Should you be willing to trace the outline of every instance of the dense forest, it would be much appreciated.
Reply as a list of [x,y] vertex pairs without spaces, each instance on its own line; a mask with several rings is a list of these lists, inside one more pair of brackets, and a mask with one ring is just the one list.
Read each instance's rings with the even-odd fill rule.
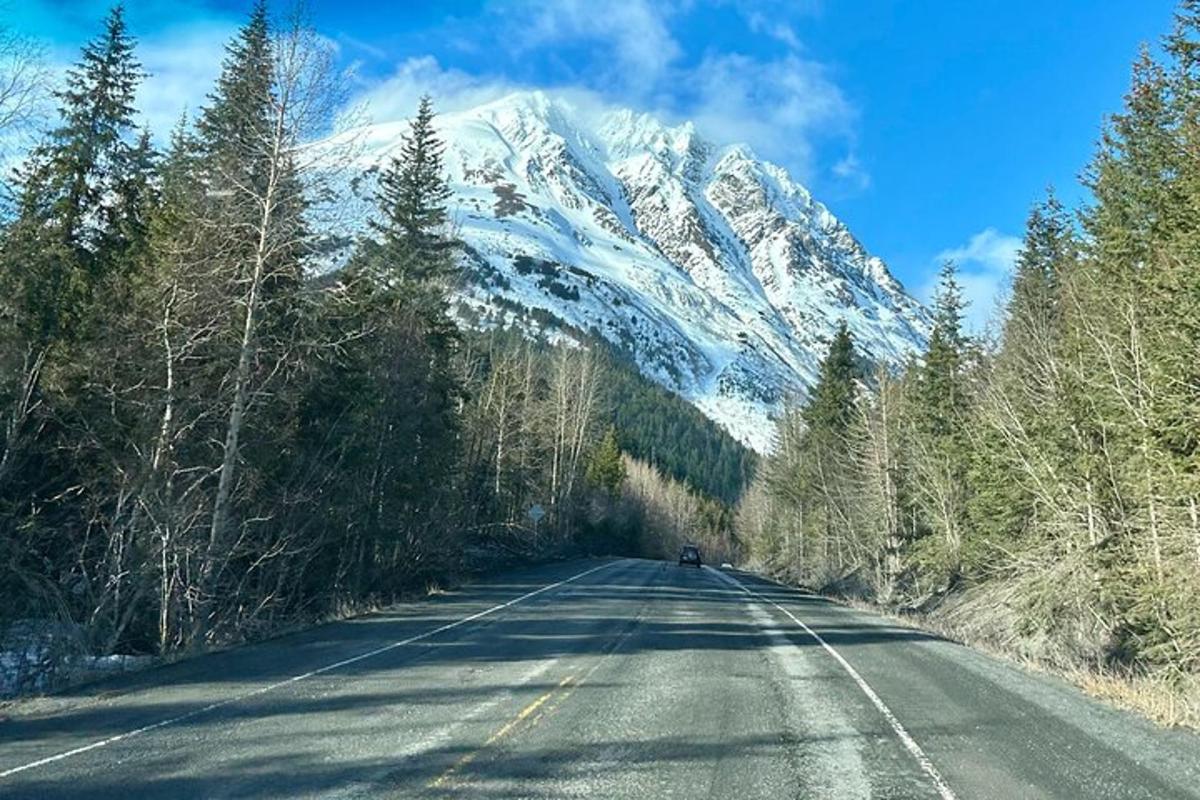
[[[167,656],[264,635],[288,626],[352,611],[498,564],[590,553],[661,552],[695,533],[718,546],[729,546],[730,509],[716,498],[733,499],[746,479],[749,456],[739,445],[595,347],[550,347],[511,333],[465,333],[454,323],[450,299],[460,273],[460,250],[447,225],[447,192],[431,103],[422,101],[401,151],[379,173],[376,216],[345,265],[330,273],[323,259],[338,209],[339,170],[352,169],[353,153],[328,143],[346,98],[329,43],[294,16],[276,25],[261,2],[228,47],[219,79],[195,117],[182,119],[164,150],[135,124],[134,99],[143,74],[119,5],[55,94],[58,122],[40,134],[12,180],[0,234],[0,640],[1,692],[53,685],[61,667],[116,653]],[[0,96],[0,124],[27,123],[26,93]],[[639,399],[635,409],[613,405],[624,392]]]
[[634,367],[612,357],[606,391],[612,399],[609,405],[622,449],[636,458],[656,464],[674,479],[687,484],[700,493],[733,504],[740,497],[753,474],[756,461],[754,453],[743,446],[686,401],[644,378]]
[[1086,680],[1168,720],[1200,722],[1200,377],[1200,2],[1184,2],[1159,57],[1141,53],[1123,111],[1110,119],[1085,179],[1092,201],[1072,212],[1051,195],[1033,208],[995,341],[968,336],[963,329],[963,302],[952,263],[943,270],[927,352],[902,370],[863,373],[844,329],[833,343],[810,399],[780,422],[777,450],[763,465],[738,510],[738,529],[755,562],[793,580],[927,613],[960,636],[1069,672],[1086,671]]

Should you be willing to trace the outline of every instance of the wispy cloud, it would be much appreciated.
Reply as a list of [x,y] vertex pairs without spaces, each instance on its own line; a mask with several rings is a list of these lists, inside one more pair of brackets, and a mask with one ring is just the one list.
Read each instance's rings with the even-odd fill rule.
[[[963,290],[963,296],[970,304],[966,313],[966,321],[969,328],[977,332],[984,330],[989,319],[993,318],[1009,287],[1014,266],[1022,243],[1020,238],[1002,233],[990,227],[972,236],[965,245],[941,251],[935,258],[938,265],[948,260],[955,262],[959,268],[958,278]],[[936,285],[935,279],[923,286],[922,297],[927,300],[932,298]]]
[[479,75],[452,68],[444,68],[433,56],[422,56],[404,60],[385,78],[368,82],[353,102],[365,107],[373,121],[379,122],[405,119],[413,113],[421,96],[427,94],[433,97],[440,113],[454,112],[482,104],[519,90],[531,88],[495,75]]
[[[473,74],[442,66],[432,56],[411,57],[397,64],[393,72],[364,87],[361,96],[374,120],[385,121],[409,115],[420,93],[431,92],[442,110],[453,111],[520,89],[541,88],[606,105],[651,112],[670,124],[692,119],[703,134],[721,144],[743,141],[764,157],[784,165],[805,182],[820,181],[856,192],[869,186],[869,176],[853,150],[858,111],[837,84],[827,66],[803,54],[801,37],[784,14],[764,11],[761,7],[735,0],[613,0],[599,14],[594,3],[576,0],[547,3],[499,0],[491,5],[487,23],[471,29],[475,40],[485,43],[495,55],[492,75]],[[750,33],[767,36],[786,45],[783,53],[713,51],[687,52],[677,29],[688,14],[712,5],[733,5]],[[833,142],[842,151],[838,163],[820,163],[817,144]],[[547,64],[533,76],[521,67],[531,58],[542,58]]]
[[793,50],[801,50],[802,44],[799,36],[791,25],[781,20],[776,15],[769,15],[757,10],[752,10],[746,13],[747,24],[752,32],[766,35],[783,43]]
[[832,166],[833,173],[856,189],[863,190],[870,186],[870,176],[854,153],[850,152]]
[[[329,31],[344,60],[369,62],[371,78],[359,84],[358,95],[378,122],[408,117],[421,93],[433,93],[441,110],[450,111],[490,100],[515,90],[537,88],[570,95],[573,101],[651,112],[670,124],[692,119],[702,133],[720,144],[742,142],[822,190],[862,191],[871,181],[853,146],[859,112],[839,86],[830,68],[806,52],[801,21],[816,11],[820,0],[610,0],[601,8],[589,0],[488,0],[474,17],[446,17],[421,34],[441,46],[442,62],[432,52],[408,51],[387,71],[388,55],[376,40],[363,41],[363,35]],[[139,39],[138,56],[150,74],[137,99],[144,122],[161,141],[186,108],[192,115],[204,105],[220,68],[225,44],[244,20],[244,12],[215,11],[205,0],[146,0],[129,5],[130,28]],[[78,45],[97,32],[108,1],[81,0],[56,19],[52,0],[26,0],[21,6],[26,21],[54,39],[54,62],[63,67],[78,58]],[[695,27],[706,14],[729,12],[745,29],[746,51],[712,48],[695,38]],[[469,42],[475,55],[455,65],[456,41]]]
[[683,54],[683,48],[670,29],[671,18],[678,12],[678,3],[647,0],[608,0],[601,9],[591,0],[558,0],[552,3],[515,3],[506,9],[505,39],[508,46],[519,53],[534,48],[582,45],[596,48],[608,55],[604,62],[592,61],[586,68],[594,71],[598,64],[602,64],[601,76],[605,82],[615,82],[626,91],[639,94],[659,83]]
[[193,118],[206,101],[220,72],[226,44],[236,33],[237,25],[217,22],[202,22],[158,32],[141,40],[137,53],[148,76],[139,90],[136,105],[146,126],[160,143],[164,143],[169,133],[185,111]]
[[694,88],[693,92],[675,98],[668,109],[673,116],[694,119],[700,128],[720,142],[745,141],[762,155],[785,164],[803,180],[811,180],[819,166],[814,163],[814,139],[818,136],[852,138],[857,112],[821,64],[795,55],[766,61],[739,54],[726,54],[707,58],[681,78]]

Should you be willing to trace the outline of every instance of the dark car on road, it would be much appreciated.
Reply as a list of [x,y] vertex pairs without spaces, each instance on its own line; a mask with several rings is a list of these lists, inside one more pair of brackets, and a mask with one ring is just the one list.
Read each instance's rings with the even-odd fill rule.
[[693,545],[686,545],[681,548],[679,556],[679,565],[682,566],[688,564],[696,566],[698,568],[702,566],[702,561],[699,549]]

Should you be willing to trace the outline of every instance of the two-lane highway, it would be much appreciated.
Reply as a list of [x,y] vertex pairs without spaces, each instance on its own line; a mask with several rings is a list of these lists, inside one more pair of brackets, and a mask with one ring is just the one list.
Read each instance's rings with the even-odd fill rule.
[[749,576],[640,560],[574,562],[519,571],[422,602],[11,707],[0,715],[0,797],[419,797],[1006,798],[1015,797],[1132,798],[1200,797],[1200,736],[1165,730],[1098,703],[1056,680],[1032,675],[958,645]]

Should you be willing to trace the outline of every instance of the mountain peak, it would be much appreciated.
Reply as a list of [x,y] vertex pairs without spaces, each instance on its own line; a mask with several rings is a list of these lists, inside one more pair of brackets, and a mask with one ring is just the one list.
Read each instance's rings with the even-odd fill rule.
[[[773,420],[789,397],[802,397],[816,379],[819,363],[840,320],[845,320],[864,355],[894,364],[923,347],[930,327],[927,313],[835,217],[781,167],[758,159],[746,145],[717,146],[702,137],[691,122],[668,126],[653,115],[626,109],[587,114],[564,98],[542,91],[522,91],[439,119],[453,196],[451,208],[456,230],[467,245],[467,282],[458,297],[458,313],[465,325],[518,327],[531,335],[584,340],[596,337],[606,340],[649,377],[686,398],[744,442],[763,453],[772,447]],[[390,150],[388,126],[375,126],[366,138],[377,160]],[[365,208],[371,189],[359,184]]]

